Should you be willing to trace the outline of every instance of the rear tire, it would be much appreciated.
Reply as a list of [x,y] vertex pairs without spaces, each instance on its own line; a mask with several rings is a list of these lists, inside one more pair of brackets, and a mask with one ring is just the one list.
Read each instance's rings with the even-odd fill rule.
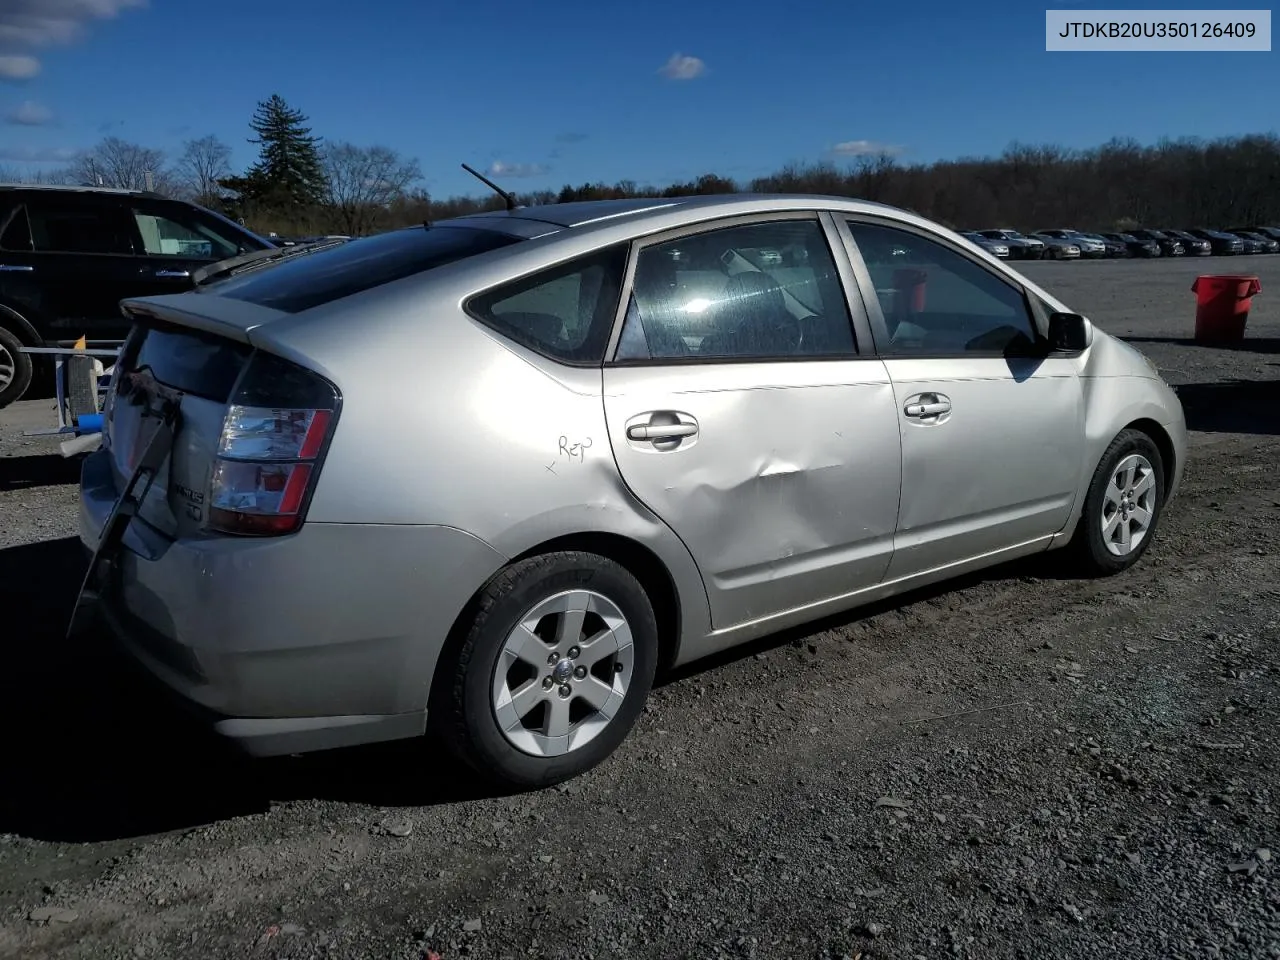
[[0,409],[20,399],[27,391],[31,383],[33,375],[33,366],[32,357],[22,351],[23,343],[8,329],[0,327]]
[[519,561],[497,575],[483,590],[472,622],[454,658],[438,667],[446,673],[430,708],[433,728],[451,751],[483,777],[507,788],[543,788],[581,775],[608,758],[624,740],[644,707],[656,670],[658,646],[657,624],[650,600],[638,580],[617,562],[588,552],[556,552]]
[[1067,549],[1074,568],[1084,576],[1110,576],[1132,567],[1149,548],[1162,512],[1165,489],[1165,468],[1158,447],[1148,435],[1138,430],[1125,429],[1115,438],[1104,453],[1091,480],[1073,538]]

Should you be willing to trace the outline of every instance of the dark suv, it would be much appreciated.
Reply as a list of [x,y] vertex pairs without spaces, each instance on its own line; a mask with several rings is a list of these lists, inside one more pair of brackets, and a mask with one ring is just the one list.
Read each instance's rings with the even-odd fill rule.
[[89,341],[122,341],[130,328],[117,306],[122,298],[180,292],[192,288],[192,273],[205,265],[246,253],[273,248],[273,244],[230,220],[195,204],[144,192],[85,187],[16,186],[0,185],[0,408],[14,402],[26,392],[33,378],[33,357],[21,352],[19,347],[68,346],[84,335]]

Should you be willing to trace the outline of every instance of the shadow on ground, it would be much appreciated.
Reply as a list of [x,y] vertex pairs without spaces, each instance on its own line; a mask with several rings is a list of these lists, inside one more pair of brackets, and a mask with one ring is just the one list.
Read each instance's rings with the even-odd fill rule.
[[1183,407],[1188,427],[1192,431],[1218,433],[1236,433],[1272,436],[1280,435],[1280,379],[1257,381],[1241,380],[1179,385],[1175,388]]
[[79,540],[73,537],[0,550],[0,613],[18,628],[3,630],[0,650],[0,750],[5,760],[4,789],[0,791],[0,832],[65,843],[108,840],[185,828],[267,809],[271,801],[318,797],[392,806],[446,803],[494,794],[434,748],[418,743],[388,744],[296,758],[252,760],[237,753],[163,697],[119,655],[106,637],[93,634],[71,642],[62,636],[86,565]]
[[1264,354],[1280,354],[1280,338],[1261,337],[1257,338],[1247,337],[1238,341],[1201,341],[1191,338],[1124,336],[1123,340],[1133,345],[1148,344],[1163,344],[1173,346],[1223,350],[1238,352]]
[[30,488],[78,483],[80,478],[81,459],[77,457],[65,458],[58,454],[28,456],[0,457],[0,492]]

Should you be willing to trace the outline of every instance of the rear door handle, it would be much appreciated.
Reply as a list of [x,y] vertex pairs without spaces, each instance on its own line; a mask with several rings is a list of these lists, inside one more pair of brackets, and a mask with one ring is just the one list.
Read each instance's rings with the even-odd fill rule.
[[34,267],[30,265],[18,265],[0,264],[0,272],[34,272]]
[[906,415],[915,418],[925,418],[937,416],[950,411],[952,406],[949,401],[938,401],[934,402],[908,404],[905,408]]
[[639,441],[657,441],[680,438],[695,435],[698,431],[697,424],[687,423],[677,423],[675,424],[638,424],[630,426],[627,431],[628,438]]

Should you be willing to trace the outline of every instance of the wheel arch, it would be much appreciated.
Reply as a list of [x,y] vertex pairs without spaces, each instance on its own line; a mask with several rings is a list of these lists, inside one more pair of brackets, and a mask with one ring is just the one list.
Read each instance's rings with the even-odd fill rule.
[[41,347],[44,342],[36,328],[24,317],[16,311],[0,302],[0,326],[10,330],[27,347]]
[[1150,418],[1140,418],[1127,423],[1123,429],[1137,431],[1150,437],[1160,453],[1164,478],[1162,502],[1168,500],[1172,479],[1175,475],[1178,466],[1176,453],[1172,438],[1162,425]]

